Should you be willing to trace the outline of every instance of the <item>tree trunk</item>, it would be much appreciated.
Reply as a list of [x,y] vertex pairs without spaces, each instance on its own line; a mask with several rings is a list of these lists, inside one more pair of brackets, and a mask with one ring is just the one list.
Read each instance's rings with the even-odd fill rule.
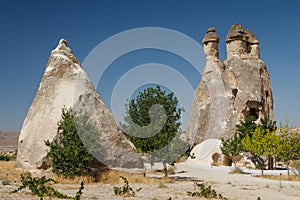
[[165,160],[164,159],[163,164],[164,176],[167,177],[168,177],[167,166],[167,164]]
[[268,169],[270,170],[274,170],[273,163],[274,165],[273,157],[269,157],[268,160]]
[[290,161],[288,161],[287,164],[288,176],[290,176],[290,171],[289,167]]

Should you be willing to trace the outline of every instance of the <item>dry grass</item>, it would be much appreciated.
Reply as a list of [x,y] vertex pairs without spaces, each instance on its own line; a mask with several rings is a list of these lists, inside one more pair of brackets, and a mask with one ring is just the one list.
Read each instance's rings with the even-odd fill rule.
[[167,188],[167,186],[163,183],[159,183],[158,186],[158,188]]
[[115,184],[119,184],[123,183],[123,180],[119,177],[121,176],[126,177],[130,184],[131,183],[151,183],[155,184],[164,183],[173,183],[176,181],[172,178],[168,178],[168,177],[157,179],[159,178],[154,178],[144,177],[143,175],[139,174],[127,173],[113,170],[109,170],[101,174],[100,178],[100,182],[103,183]]
[[265,179],[275,180],[290,181],[300,181],[300,176],[293,175],[287,176],[289,175],[281,175],[283,176],[275,175],[266,175],[262,176],[258,176]]
[[80,176],[72,178],[68,178],[61,176],[54,175],[52,178],[56,181],[55,182],[62,184],[81,184],[79,183],[84,182],[86,184],[91,184],[95,183],[94,180],[94,178],[89,176]]
[[[57,183],[62,184],[74,184],[74,187],[77,188],[77,185],[81,183],[82,181],[86,184],[97,184],[101,183],[106,184],[122,184],[123,180],[119,177],[121,176],[126,177],[129,183],[147,183],[152,184],[169,183],[173,183],[176,181],[172,178],[154,178],[145,177],[141,174],[137,174],[122,172],[114,170],[108,170],[101,173],[99,178],[100,182],[96,183],[94,182],[94,178],[89,176],[84,176],[72,178],[67,178],[60,176],[55,175],[52,177]],[[20,174],[26,175],[30,175],[29,172],[16,169],[15,161],[0,161],[0,180],[6,179],[10,181],[20,183]]]
[[115,170],[108,170],[106,171],[101,173],[100,178],[100,182],[94,182],[92,177],[83,177],[85,176],[73,178],[75,179],[54,176],[53,179],[58,183],[60,184],[56,185],[52,186],[57,189],[72,190],[77,190],[82,180],[86,185],[113,184],[113,185],[124,184],[124,181],[119,177],[121,176],[126,177],[127,181],[128,179],[129,184],[141,183],[152,184],[157,184],[159,189],[160,188],[167,188],[167,186],[163,184],[168,183],[175,183],[176,181],[175,179],[166,177],[167,178],[154,178],[144,177],[143,175],[139,174],[135,174],[117,171]]
[[20,175],[23,174],[25,175],[28,174],[30,173],[22,170],[20,170],[16,169],[15,162],[16,161],[0,161],[0,179],[6,179],[12,181],[19,182],[20,180]]

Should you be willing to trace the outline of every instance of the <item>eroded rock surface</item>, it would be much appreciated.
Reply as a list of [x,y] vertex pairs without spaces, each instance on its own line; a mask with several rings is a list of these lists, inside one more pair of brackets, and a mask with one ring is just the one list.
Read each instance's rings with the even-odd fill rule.
[[132,143],[126,138],[118,127],[112,115],[95,91],[93,85],[68,46],[66,41],[62,38],[56,48],[52,51],[44,74],[35,97],[24,121],[20,134],[18,144],[17,163],[17,167],[25,169],[37,169],[45,165],[45,159],[48,149],[44,142],[46,140],[52,141],[57,134],[57,124],[61,117],[62,107],[69,108],[77,105],[73,110],[78,113],[78,111],[92,111],[91,115],[98,128],[100,135],[99,143],[102,153],[100,162],[112,168],[142,168],[143,164],[141,159]]
[[262,119],[267,118],[273,121],[273,98],[269,75],[265,64],[260,58],[259,42],[250,30],[245,31],[242,25],[234,24],[229,30],[226,40],[227,58],[223,64],[218,58],[218,46],[219,38],[216,34],[214,28],[209,28],[203,41],[206,58],[206,65],[199,85],[195,92],[194,99],[185,138],[187,138],[191,146],[198,144],[207,139],[212,138],[216,139],[225,138],[230,138],[234,133],[236,124],[244,120],[247,116],[252,115],[258,122]]

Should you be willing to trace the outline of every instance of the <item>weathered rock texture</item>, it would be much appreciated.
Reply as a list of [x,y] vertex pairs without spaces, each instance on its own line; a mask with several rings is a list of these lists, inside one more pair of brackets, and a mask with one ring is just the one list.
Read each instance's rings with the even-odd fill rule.
[[52,51],[44,74],[35,97],[23,124],[18,142],[17,167],[25,169],[36,169],[40,167],[45,160],[48,149],[43,141],[48,140],[52,141],[57,134],[57,124],[61,117],[62,106],[67,108],[75,106],[73,110],[77,111],[93,111],[90,117],[95,121],[100,134],[99,143],[102,152],[101,157],[97,157],[99,161],[109,167],[126,168],[142,168],[143,164],[141,159],[132,143],[126,139],[122,132],[118,127],[112,115],[108,109],[97,94],[87,75],[82,68],[70,49],[67,45],[66,41],[62,39],[56,49]]
[[227,58],[223,64],[218,58],[218,46],[219,38],[215,33],[215,28],[209,28],[203,40],[206,63],[202,76],[201,81],[195,92],[189,122],[187,127],[186,136],[192,146],[200,143],[206,139],[213,138],[217,139],[224,138],[230,138],[234,133],[236,124],[243,120],[250,115],[254,116],[258,122],[263,118],[267,118],[273,121],[273,103],[272,90],[270,84],[270,78],[265,64],[260,58],[259,42],[250,30],[245,31],[241,25],[235,24],[230,28],[226,40]]

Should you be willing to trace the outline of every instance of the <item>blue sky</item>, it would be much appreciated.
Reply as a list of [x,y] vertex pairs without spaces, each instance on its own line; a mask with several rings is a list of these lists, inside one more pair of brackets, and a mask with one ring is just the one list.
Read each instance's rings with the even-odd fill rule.
[[[172,0],[132,1],[58,1],[54,0],[48,1],[17,1],[1,0],[0,5],[0,56],[1,60],[0,85],[1,102],[0,107],[0,130],[19,130],[34,97],[45,69],[51,49],[55,48],[60,38],[65,38],[79,61],[83,62],[86,57],[99,43],[116,34],[130,29],[144,27],[160,27],[175,30],[188,36],[200,43],[208,27],[214,26],[221,39],[219,46],[221,60],[225,60],[225,40],[229,27],[234,23],[238,23],[252,30],[260,41],[261,57],[267,65],[271,78],[271,83],[273,90],[275,120],[295,126],[300,126],[300,93],[299,89],[300,81],[300,52],[299,48],[300,22],[299,1],[255,1],[178,1]],[[127,61],[132,55],[125,56],[116,61],[113,65],[129,65],[126,69],[130,70],[130,63],[141,64],[149,62],[167,63],[175,68],[181,67],[180,71],[190,79],[194,88],[199,80],[188,66],[184,68],[187,63],[167,53],[149,50],[142,52],[136,52],[136,57]],[[102,83],[97,90],[105,103],[109,104],[111,96],[109,88],[116,78],[122,75],[118,68],[111,65],[112,74],[108,72]]]

